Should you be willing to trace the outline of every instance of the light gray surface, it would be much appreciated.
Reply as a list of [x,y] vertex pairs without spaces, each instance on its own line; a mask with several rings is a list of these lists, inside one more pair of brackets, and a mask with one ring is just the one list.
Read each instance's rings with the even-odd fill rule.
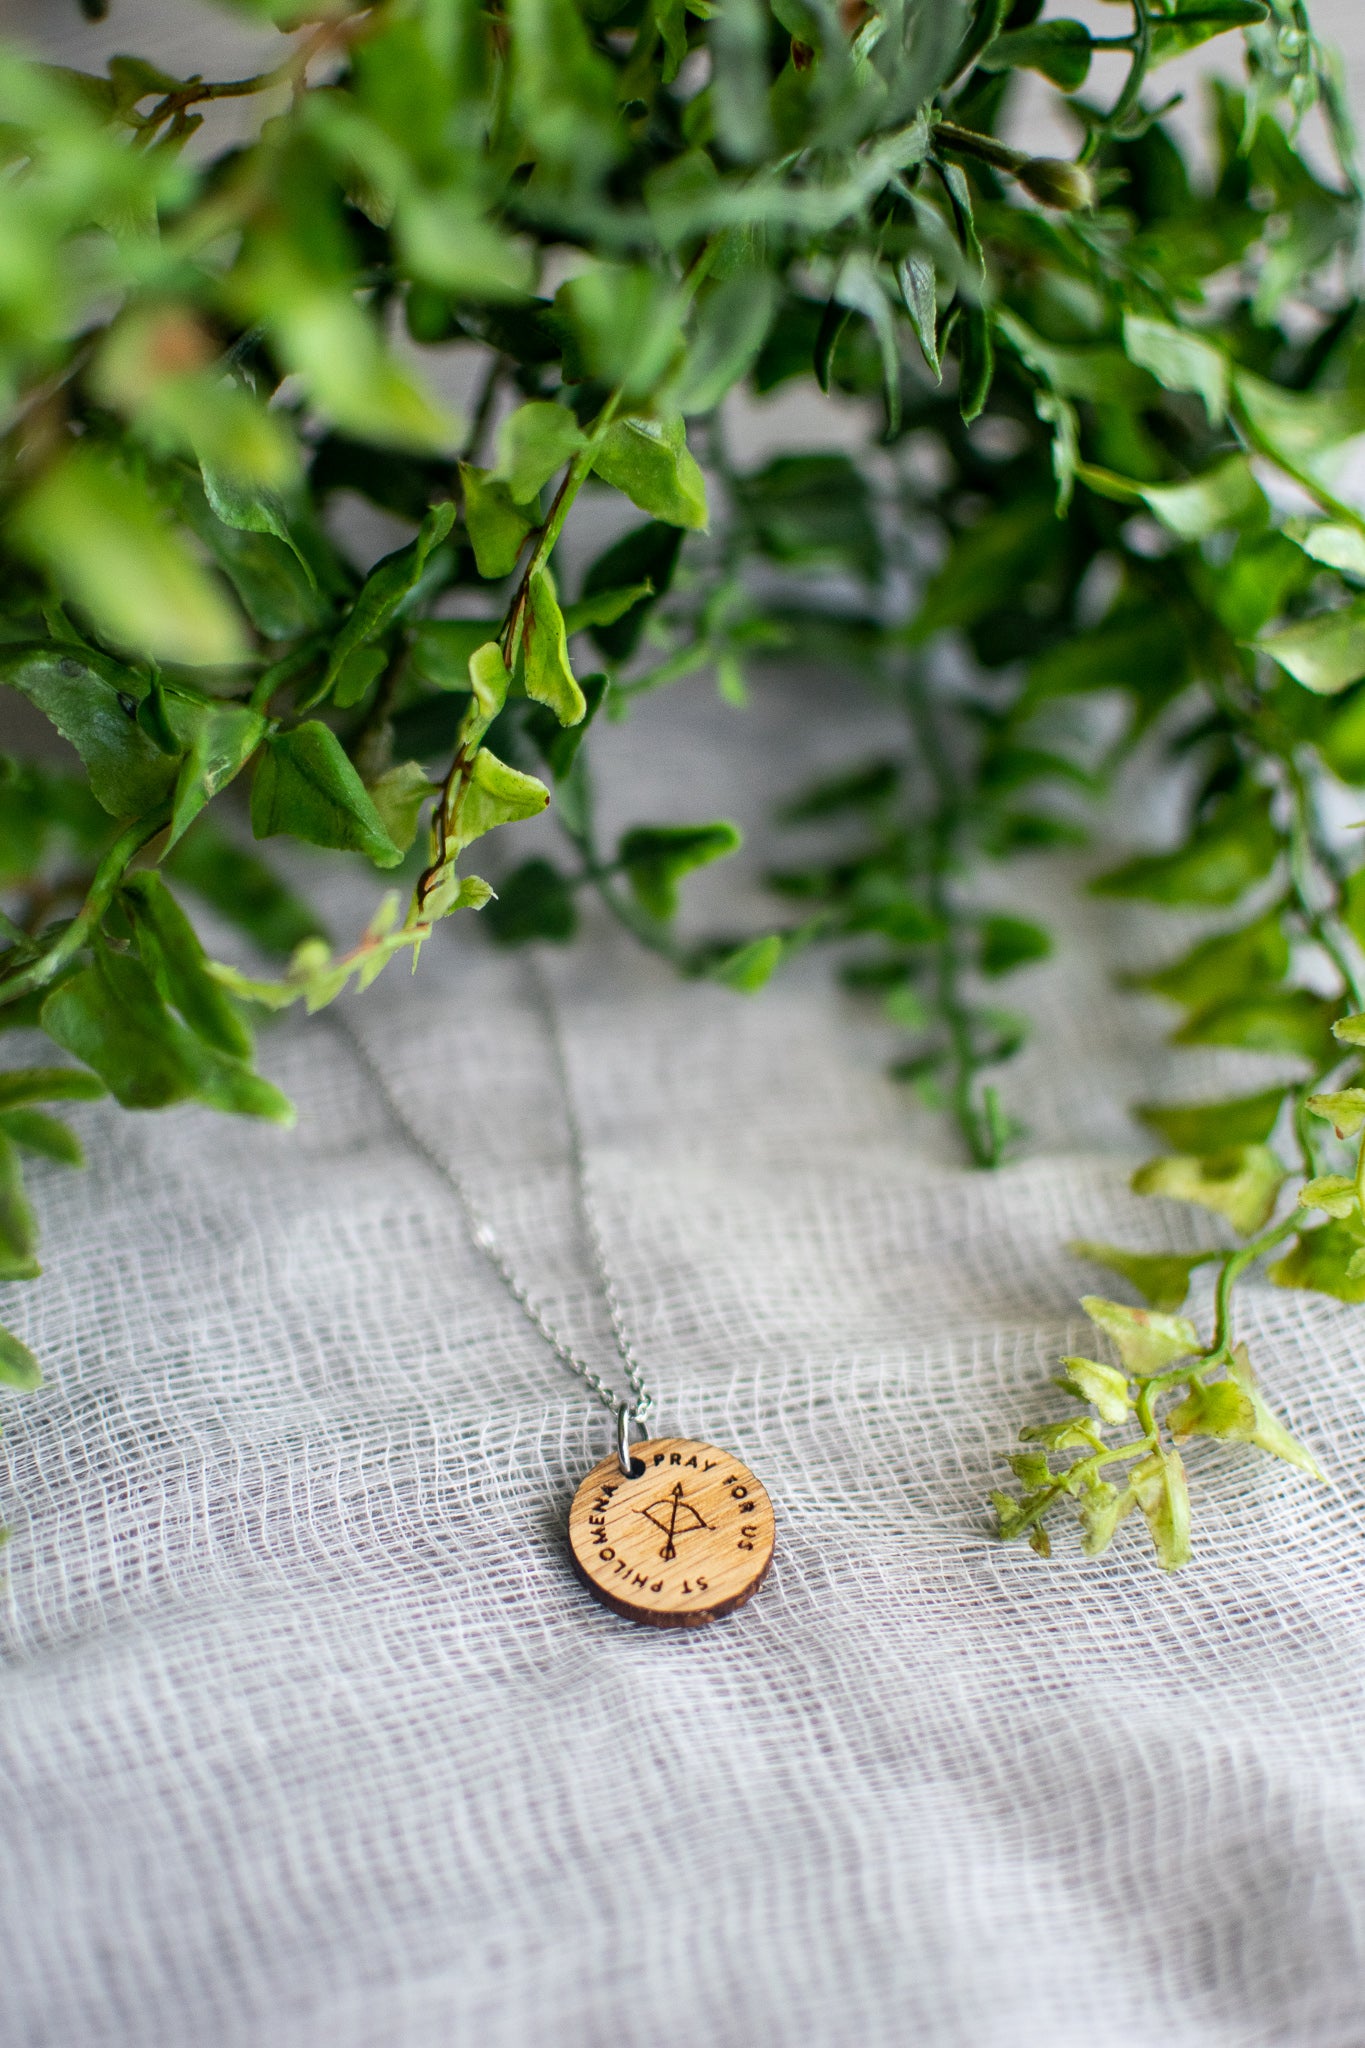
[[[1109,970],[1161,950],[1149,930],[1090,900],[1069,911],[1059,960],[1015,984],[1043,1026],[1007,1085],[1034,1125],[1034,1156],[990,1180],[957,1170],[937,1127],[883,1078],[884,1039],[808,959],[759,1001],[683,985],[599,931],[554,968],[609,1252],[668,1427],[733,1445],[765,1478],[780,1518],[775,1572],[752,1607],[696,1637],[648,1634],[598,1609],[569,1573],[562,1527],[575,1482],[606,1448],[604,1417],[549,1357],[467,1246],[453,1202],[396,1134],[327,1021],[285,1023],[264,1056],[301,1108],[293,1135],[182,1112],[147,1119],[82,1108],[91,1172],[36,1172],[49,1274],[0,1305],[50,1362],[50,1385],[5,1407],[0,1511],[15,1531],[0,1590],[1,2040],[26,2048],[907,2048],[1358,2048],[1365,2035],[1365,1602],[1360,1313],[1257,1285],[1244,1327],[1270,1390],[1334,1478],[1325,1489],[1247,1449],[1195,1452],[1196,1566],[1174,1581],[1153,1569],[1136,1529],[1093,1566],[1064,1534],[1053,1567],[985,1539],[980,1501],[1014,1428],[1048,1410],[1054,1358],[1085,1339],[1068,1236],[1186,1244],[1184,1212],[1129,1196],[1126,1100],[1265,1069],[1161,1050],[1158,1010],[1111,997]],[[572,1218],[551,1069],[518,969],[466,931],[433,943],[415,985],[397,968],[352,1010],[415,1117],[468,1175],[519,1264],[576,1339],[608,1347]],[[876,740],[874,715],[843,740],[819,723],[816,684],[762,682],[746,725],[691,686],[601,736],[617,816],[763,816],[816,761]],[[755,922],[770,911],[717,872],[698,891],[715,916]],[[1062,898],[1062,871],[1039,867],[1010,886]],[[330,906],[343,933],[369,906],[349,891]]]

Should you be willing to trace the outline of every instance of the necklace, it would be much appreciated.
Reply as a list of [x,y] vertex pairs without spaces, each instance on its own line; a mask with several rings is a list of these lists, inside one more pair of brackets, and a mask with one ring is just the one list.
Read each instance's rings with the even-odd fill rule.
[[618,1394],[551,1323],[516,1272],[462,1180],[406,1115],[365,1042],[339,1011],[332,1014],[401,1137],[454,1197],[471,1241],[547,1346],[615,1418],[615,1449],[584,1478],[573,1497],[568,1524],[570,1559],[576,1575],[597,1599],[623,1617],[661,1627],[697,1626],[739,1608],[758,1589],[771,1563],[775,1534],[772,1505],[762,1484],[742,1462],[715,1446],[681,1437],[630,1442],[632,1427],[642,1427],[655,1404],[627,1329],[593,1201],[584,1144],[553,999],[538,968],[531,971],[561,1099],[576,1200],[628,1391]]

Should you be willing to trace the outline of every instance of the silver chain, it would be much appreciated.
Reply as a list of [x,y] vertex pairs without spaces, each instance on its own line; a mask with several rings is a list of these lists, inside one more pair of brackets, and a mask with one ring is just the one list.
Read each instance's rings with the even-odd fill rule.
[[630,1470],[629,1425],[642,1423],[655,1405],[625,1325],[620,1299],[606,1259],[602,1235],[592,1199],[583,1135],[569,1079],[568,1067],[554,1002],[538,964],[531,963],[530,970],[560,1092],[567,1130],[577,1205],[592,1253],[601,1294],[607,1306],[617,1350],[631,1395],[618,1395],[556,1329],[515,1272],[489,1224],[480,1213],[463,1181],[407,1116],[392,1091],[383,1070],[349,1020],[338,1010],[331,1017],[371,1080],[396,1129],[455,1197],[471,1242],[495,1272],[534,1328],[566,1367],[577,1376],[616,1419],[618,1454],[624,1469]]

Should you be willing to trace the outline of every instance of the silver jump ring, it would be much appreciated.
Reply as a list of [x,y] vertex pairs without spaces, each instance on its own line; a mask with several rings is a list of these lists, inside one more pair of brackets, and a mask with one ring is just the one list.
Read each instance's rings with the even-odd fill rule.
[[632,1478],[641,1476],[645,1469],[643,1463],[633,1458],[630,1447],[629,1434],[632,1422],[638,1419],[629,1405],[624,1400],[617,1405],[616,1414],[617,1458],[623,1478]]

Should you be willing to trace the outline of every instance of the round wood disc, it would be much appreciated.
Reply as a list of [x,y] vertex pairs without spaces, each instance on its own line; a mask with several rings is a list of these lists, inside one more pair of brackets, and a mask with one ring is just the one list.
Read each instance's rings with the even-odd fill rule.
[[599,1600],[623,1617],[660,1627],[697,1626],[740,1607],[760,1585],[771,1563],[775,1537],[774,1512],[764,1487],[743,1463],[717,1447],[685,1439],[664,1439],[634,1444],[631,1457],[645,1466],[642,1475],[626,1479],[614,1453],[588,1474],[575,1495],[568,1520],[571,1556],[576,1573]]

